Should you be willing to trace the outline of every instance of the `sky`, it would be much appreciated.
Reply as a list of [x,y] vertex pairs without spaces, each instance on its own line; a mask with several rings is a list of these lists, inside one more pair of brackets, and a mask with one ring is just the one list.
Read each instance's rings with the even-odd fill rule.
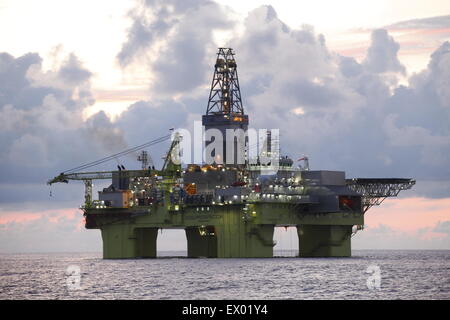
[[[185,0],[109,1],[1,0],[0,5],[0,222],[0,252],[101,251],[100,231],[84,229],[82,219],[83,185],[75,182],[49,187],[44,182],[62,171],[162,136],[172,127],[189,128],[205,111],[217,46],[235,48],[244,106],[252,127],[281,129],[281,151],[292,157],[308,154],[312,169],[345,170],[347,177],[406,177],[418,180],[414,188],[366,212],[365,229],[351,239],[354,249],[450,249],[450,35],[450,2],[438,0],[396,1],[239,1]],[[182,231],[164,231],[159,238],[159,249],[184,249],[186,241]],[[275,238],[287,248],[292,245],[293,229],[277,228]],[[157,165],[167,144],[148,150]],[[140,167],[133,156],[120,160],[128,167]],[[106,183],[97,183],[94,190],[100,190]]]

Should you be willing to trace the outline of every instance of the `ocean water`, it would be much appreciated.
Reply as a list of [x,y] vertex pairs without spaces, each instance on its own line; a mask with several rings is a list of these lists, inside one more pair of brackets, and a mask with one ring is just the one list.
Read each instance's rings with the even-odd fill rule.
[[[450,251],[364,251],[354,250],[352,258],[303,258],[285,257],[269,259],[191,259],[180,257],[161,257],[157,259],[103,260],[100,253],[7,254],[0,254],[0,299],[268,299],[430,299],[450,299]],[[163,254],[171,256],[184,253],[167,252]]]

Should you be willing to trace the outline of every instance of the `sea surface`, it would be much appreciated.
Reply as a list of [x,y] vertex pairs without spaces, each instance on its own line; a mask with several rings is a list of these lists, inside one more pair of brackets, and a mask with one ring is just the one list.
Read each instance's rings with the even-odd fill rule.
[[432,251],[376,251],[354,250],[352,258],[304,258],[284,257],[268,259],[190,259],[175,256],[186,254],[182,252],[164,252],[156,259],[103,260],[100,253],[5,254],[0,254],[0,299],[231,299],[389,299],[450,299],[450,250]]

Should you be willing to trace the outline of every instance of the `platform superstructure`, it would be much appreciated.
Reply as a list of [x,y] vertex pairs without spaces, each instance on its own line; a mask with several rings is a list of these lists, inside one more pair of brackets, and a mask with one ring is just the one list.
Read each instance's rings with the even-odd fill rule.
[[[184,164],[175,159],[183,137],[176,132],[123,152],[118,156],[143,149],[139,157],[143,167],[139,170],[127,170],[120,166],[114,171],[91,172],[79,171],[109,160],[108,157],[60,174],[47,183],[81,180],[85,182],[85,202],[82,208],[86,221],[86,228],[102,230],[103,258],[156,258],[157,235],[159,229],[185,229],[189,257],[217,257],[221,258],[262,257],[273,257],[274,228],[278,226],[296,227],[299,241],[299,257],[340,257],[351,256],[351,236],[364,227],[364,215],[371,206],[380,204],[385,198],[397,196],[400,191],[410,189],[416,182],[412,179],[388,179],[347,178],[344,171],[310,170],[307,157],[301,159],[307,163],[302,166],[296,166],[291,158],[276,153],[269,132],[266,141],[268,147],[262,152],[276,156],[276,161],[261,161],[250,157],[247,132],[250,119],[244,111],[239,84],[235,54],[231,48],[219,48],[214,67],[214,73],[206,112],[201,121],[205,130],[213,129],[223,134],[223,148],[215,149],[210,154],[213,160],[206,164]],[[161,170],[149,164],[149,156],[146,149],[157,143],[165,141],[171,137],[172,141]],[[111,179],[110,186],[100,191],[97,199],[93,199],[91,182],[96,179]],[[207,138],[203,146],[207,152],[214,141]],[[233,136],[227,136],[227,129],[239,132]]]

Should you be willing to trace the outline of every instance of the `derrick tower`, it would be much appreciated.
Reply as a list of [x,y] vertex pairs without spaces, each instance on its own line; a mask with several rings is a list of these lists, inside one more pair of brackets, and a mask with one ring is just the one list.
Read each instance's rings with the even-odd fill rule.
[[[246,163],[246,153],[247,139],[244,137],[248,127],[248,116],[244,113],[237,71],[237,65],[232,48],[219,48],[218,50],[210,92],[206,112],[201,119],[207,133],[210,129],[217,129],[209,132],[215,136],[206,135],[205,149],[214,159],[212,164],[224,164],[233,166]],[[212,150],[208,146],[215,141],[219,147]]]

